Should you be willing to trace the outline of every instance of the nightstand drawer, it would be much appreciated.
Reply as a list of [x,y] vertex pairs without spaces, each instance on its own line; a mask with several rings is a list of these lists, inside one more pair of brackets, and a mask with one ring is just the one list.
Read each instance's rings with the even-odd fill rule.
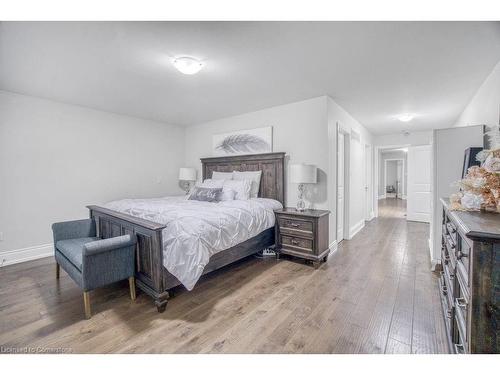
[[283,248],[289,248],[300,251],[311,252],[313,251],[313,240],[298,237],[285,235],[281,235],[280,241],[282,245]]
[[279,219],[279,224],[282,229],[287,229],[298,230],[311,233],[313,232],[313,222],[308,220],[297,219],[293,218],[281,217]]

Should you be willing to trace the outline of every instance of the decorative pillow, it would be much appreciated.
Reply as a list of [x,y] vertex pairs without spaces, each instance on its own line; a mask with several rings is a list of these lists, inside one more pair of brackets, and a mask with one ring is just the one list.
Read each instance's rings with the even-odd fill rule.
[[224,180],[218,179],[206,179],[202,182],[200,182],[196,183],[196,187],[213,188],[222,188],[224,183]]
[[219,198],[222,194],[222,188],[211,188],[199,187],[195,187],[191,193],[188,199],[189,200],[193,200],[209,202],[215,202],[219,201]]
[[260,186],[262,171],[249,171],[245,172],[233,171],[233,180],[250,180],[252,181],[251,185],[250,198],[257,198]]
[[223,172],[213,171],[212,174],[212,179],[215,180],[232,180],[233,178],[233,173],[231,172]]
[[248,200],[250,197],[251,184],[252,180],[225,180],[223,187],[223,190],[227,191],[228,190],[232,190],[236,193],[234,199],[239,200]]
[[218,198],[219,201],[230,201],[235,199],[236,193],[233,189],[226,188],[226,189],[223,188],[221,193]]

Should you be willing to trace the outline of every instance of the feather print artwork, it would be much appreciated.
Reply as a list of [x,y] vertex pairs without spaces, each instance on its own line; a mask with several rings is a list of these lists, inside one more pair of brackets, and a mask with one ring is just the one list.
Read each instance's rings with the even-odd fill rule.
[[213,135],[213,151],[215,155],[230,155],[253,154],[272,152],[272,127],[265,127],[261,128],[258,128],[222,134]]
[[268,143],[260,137],[249,134],[238,134],[225,137],[221,143],[215,148],[222,151],[226,153],[230,153],[234,154],[239,153],[244,153],[255,152],[255,153],[268,151],[270,147]]

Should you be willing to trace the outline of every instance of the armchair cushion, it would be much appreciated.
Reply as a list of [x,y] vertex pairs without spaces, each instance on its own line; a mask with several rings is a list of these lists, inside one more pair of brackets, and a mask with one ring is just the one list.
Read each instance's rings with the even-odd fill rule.
[[99,238],[95,237],[84,237],[82,238],[78,238],[62,240],[56,242],[56,248],[62,255],[66,257],[68,261],[72,263],[78,270],[82,271],[82,249],[88,244],[95,242],[99,242]]
[[85,219],[81,220],[77,220],[64,222],[54,223],[52,226],[54,241],[54,245],[59,241],[77,238],[92,237],[96,237],[96,225],[94,219]]
[[85,242],[83,248],[84,256],[89,256],[112,250],[131,246],[135,245],[136,241],[136,236],[126,235],[93,241]]

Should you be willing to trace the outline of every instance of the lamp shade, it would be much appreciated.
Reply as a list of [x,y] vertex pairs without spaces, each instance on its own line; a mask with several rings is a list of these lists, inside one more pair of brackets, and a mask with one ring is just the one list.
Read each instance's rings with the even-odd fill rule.
[[317,183],[317,169],[314,165],[300,164],[292,164],[290,167],[290,182],[299,184],[304,183]]
[[186,181],[196,181],[196,177],[197,175],[196,170],[195,168],[191,168],[183,167],[179,169],[179,180]]

